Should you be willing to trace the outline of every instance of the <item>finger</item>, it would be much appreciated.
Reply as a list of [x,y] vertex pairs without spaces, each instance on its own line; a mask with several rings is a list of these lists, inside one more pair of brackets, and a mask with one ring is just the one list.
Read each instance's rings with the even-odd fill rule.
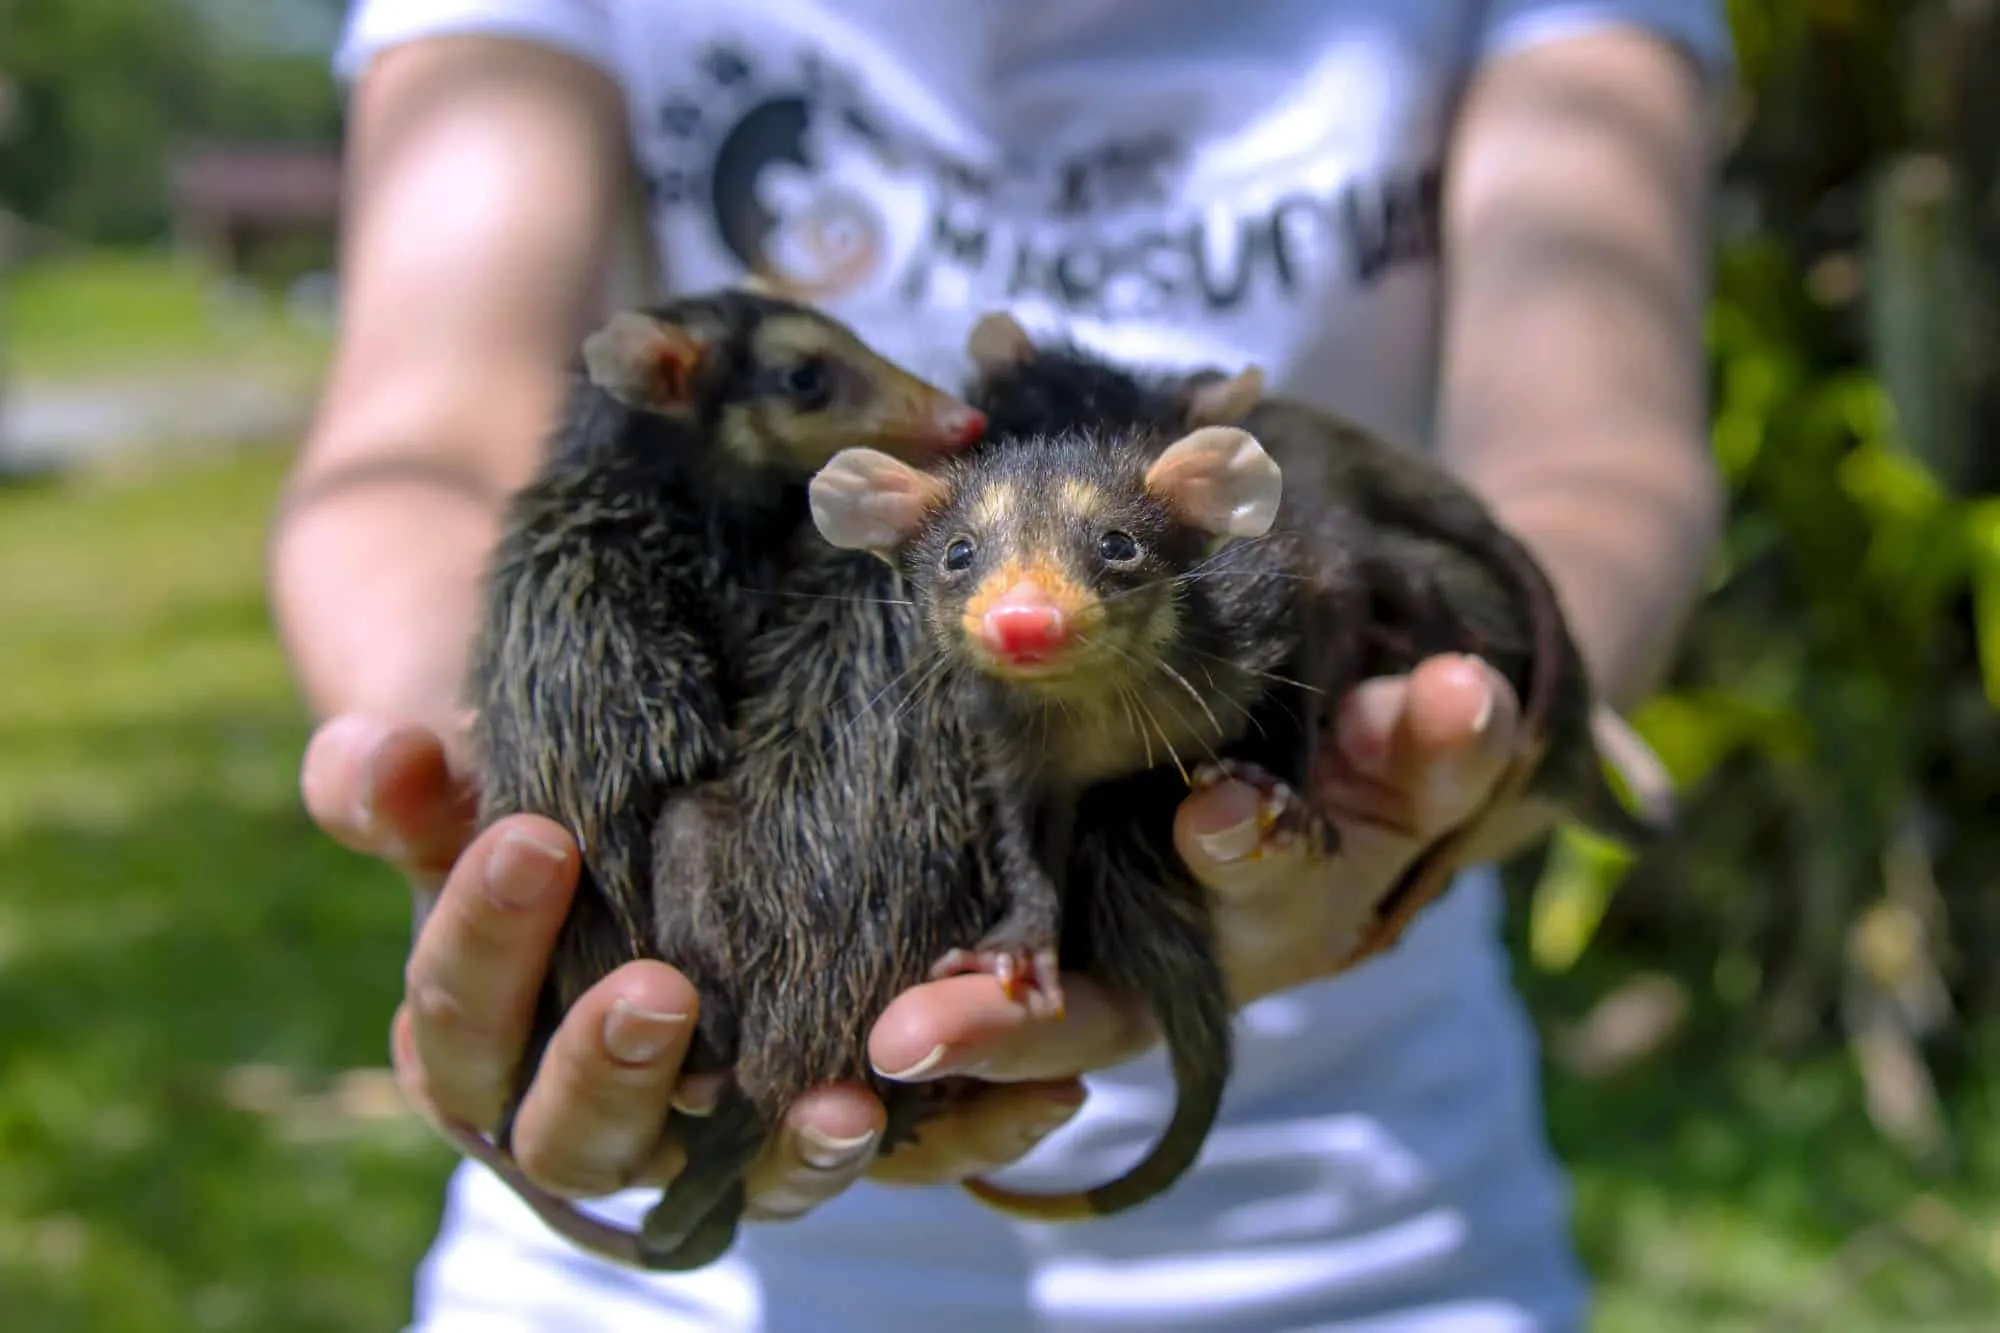
[[868,1179],[889,1185],[926,1185],[955,1182],[994,1172],[1016,1161],[1074,1117],[1085,1100],[1086,1089],[1074,1079],[985,1085],[951,1106],[937,1118],[923,1124],[915,1141],[900,1145],[888,1158],[878,1157],[867,1168]]
[[405,974],[413,1046],[429,1095],[441,1112],[484,1130],[495,1125],[532,1026],[537,995],[576,883],[578,860],[574,843],[555,822],[531,815],[501,820],[475,840],[451,872],[414,945]]
[[351,714],[328,722],[314,733],[301,764],[301,793],[309,813],[329,835],[353,850],[380,857],[432,886],[442,879],[472,833],[474,796],[453,771],[442,738],[425,726]]
[[[1246,859],[1241,849],[1258,846],[1263,834],[1259,818],[1266,797],[1251,786],[1231,780],[1187,799],[1176,817],[1175,840],[1191,870],[1211,891],[1211,935],[1234,1007],[1328,974],[1349,954],[1372,918],[1374,901],[1383,888],[1359,884],[1344,858],[1319,856],[1317,843],[1301,835],[1275,845],[1266,843]],[[1292,792],[1287,802],[1305,800]]]
[[[1266,796],[1248,783],[1230,779],[1186,797],[1177,812],[1173,835],[1176,849],[1192,875],[1222,904],[1250,904],[1276,894],[1289,894],[1312,864],[1314,849],[1309,839],[1299,836],[1275,843],[1264,834]],[[1294,792],[1290,800],[1303,799]]]
[[1341,832],[1342,858],[1363,875],[1393,876],[1433,840],[1479,812],[1511,760],[1518,737],[1518,702],[1512,689],[1493,667],[1476,658],[1445,654],[1424,661],[1406,679],[1364,682],[1344,704],[1337,725],[1336,756],[1314,796],[1329,810]]
[[870,1037],[870,1059],[881,1076],[901,1081],[923,1081],[961,1073],[996,1082],[1060,1079],[1121,1062],[1145,1051],[1155,1039],[1155,1028],[1142,1000],[1114,995],[1082,976],[1064,976],[1065,1014],[1059,1019],[1034,1017],[990,976],[971,974],[924,983],[895,998],[876,1023]]
[[753,1220],[782,1220],[795,1218],[840,1193],[862,1175],[875,1155],[886,1120],[883,1105],[864,1086],[830,1085],[809,1092],[792,1106],[767,1150],[746,1174],[746,1218]]
[[526,1175],[544,1188],[571,1197],[597,1197],[624,1188],[643,1170],[660,1173],[665,1166],[658,1156],[679,1070],[692,1038],[697,1001],[693,987],[680,973],[664,964],[647,960],[625,964],[582,995],[564,1016],[523,1099],[512,1133],[512,1153]]

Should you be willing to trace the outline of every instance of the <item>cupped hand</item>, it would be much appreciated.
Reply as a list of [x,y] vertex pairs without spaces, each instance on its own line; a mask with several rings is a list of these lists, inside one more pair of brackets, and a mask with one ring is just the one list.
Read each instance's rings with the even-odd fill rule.
[[[458,737],[428,725],[349,715],[329,721],[314,734],[304,757],[300,786],[309,813],[335,841],[393,864],[426,894],[435,893],[406,965],[405,995],[393,1018],[391,1051],[398,1082],[413,1105],[433,1122],[491,1133],[498,1124],[531,1032],[535,1000],[576,885],[579,863],[575,842],[559,824],[533,815],[504,818],[473,837],[475,801],[452,756],[463,751]],[[697,1001],[690,983],[674,968],[648,959],[623,965],[581,996],[564,1017],[522,1102],[511,1139],[516,1163],[532,1183],[558,1195],[587,1199],[635,1184],[663,1185],[681,1166],[680,1148],[661,1133],[671,1106],[711,1106],[718,1086],[712,1077],[680,1078]],[[751,1216],[794,1214],[850,1184],[871,1156],[884,1120],[881,1105],[864,1087],[831,1086],[802,1097],[751,1174]]]
[[[1217,945],[1236,1006],[1341,971],[1351,962],[1383,899],[1425,849],[1481,811],[1514,756],[1519,702],[1503,676],[1479,659],[1450,655],[1426,659],[1410,675],[1367,681],[1350,693],[1340,709],[1326,780],[1310,798],[1340,831],[1339,851],[1325,857],[1305,838],[1273,846],[1258,820],[1265,794],[1230,779],[1187,797],[1178,813],[1175,845],[1210,894]],[[1068,1014],[1059,1022],[1032,1018],[989,977],[971,974],[926,984],[899,996],[876,1025],[870,1050],[878,1070],[890,1077],[917,1080],[968,1074],[988,1082],[910,1145],[869,1168],[870,1177],[898,1183],[945,1182],[984,1174],[1017,1159],[1074,1114],[1082,1099],[1079,1075],[1130,1058],[1151,1046],[1156,1036],[1142,1000],[1107,993],[1082,976],[1062,979]]]

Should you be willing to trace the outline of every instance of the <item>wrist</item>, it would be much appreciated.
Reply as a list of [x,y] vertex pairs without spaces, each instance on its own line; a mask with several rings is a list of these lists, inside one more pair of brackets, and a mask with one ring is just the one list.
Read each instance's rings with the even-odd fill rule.
[[500,514],[496,500],[472,487],[420,479],[418,470],[384,469],[367,473],[357,468],[343,476],[329,469],[325,486],[309,482],[289,490],[273,521],[266,557],[272,615],[296,682],[315,718],[361,711],[456,731],[464,666],[486,557],[499,530]]
[[1625,711],[1656,689],[1667,671],[1687,619],[1700,600],[1703,576],[1721,524],[1724,500],[1704,441],[1626,439],[1621,463],[1607,457],[1598,467],[1591,447],[1548,449],[1552,457],[1483,457],[1464,470],[1499,522],[1529,549],[1549,579],[1598,699]]

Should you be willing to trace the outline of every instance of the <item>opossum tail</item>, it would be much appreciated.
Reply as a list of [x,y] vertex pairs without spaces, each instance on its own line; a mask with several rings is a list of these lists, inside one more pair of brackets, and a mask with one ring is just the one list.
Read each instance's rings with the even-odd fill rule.
[[[1591,711],[1591,734],[1594,750],[1590,778],[1575,816],[1584,825],[1631,848],[1641,848],[1672,834],[1677,821],[1676,794],[1672,778],[1651,746],[1616,711],[1599,703]],[[1629,795],[1623,801],[1605,775],[1606,767],[1615,773]]]
[[1186,950],[1183,957],[1199,966],[1156,969],[1150,998],[1168,1050],[1176,1088],[1176,1105],[1170,1122],[1147,1156],[1119,1177],[1095,1188],[1051,1195],[1014,1191],[977,1179],[964,1182],[964,1188],[984,1204],[1009,1216],[1034,1221],[1076,1221],[1112,1215],[1143,1204],[1169,1189],[1195,1163],[1214,1125],[1232,1060],[1228,992],[1211,947],[1204,939],[1199,947]]

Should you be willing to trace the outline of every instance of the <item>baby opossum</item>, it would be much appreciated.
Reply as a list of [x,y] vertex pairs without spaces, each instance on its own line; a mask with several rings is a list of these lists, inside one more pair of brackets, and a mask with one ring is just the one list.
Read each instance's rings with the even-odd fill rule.
[[[1671,830],[1674,820],[1673,782],[1644,740],[1614,711],[1592,699],[1583,663],[1541,564],[1458,477],[1434,458],[1389,442],[1330,412],[1263,394],[1262,373],[1253,365],[1230,377],[1213,370],[1185,376],[1144,376],[1071,346],[1037,346],[1017,322],[998,311],[981,319],[967,345],[980,379],[965,396],[989,415],[989,434],[1017,425],[1024,408],[1059,424],[1125,430],[1124,420],[1171,430],[1235,424],[1250,430],[1281,466],[1292,495],[1352,511],[1342,544],[1370,590],[1362,674],[1399,674],[1436,652],[1471,651],[1488,658],[1513,685],[1522,703],[1521,749],[1485,808],[1425,853],[1383,903],[1383,912],[1353,961],[1391,947],[1416,914],[1445,888],[1458,856],[1490,811],[1517,793],[1541,800],[1588,827],[1624,843],[1644,845]],[[1605,780],[1607,762],[1625,784],[1637,813],[1627,810]],[[1270,776],[1243,769],[1237,775],[1270,786]],[[1332,632],[1352,637],[1357,626],[1345,622]]]
[[[1492,520],[1367,436],[1350,442],[1324,424],[1311,436],[1290,416],[1270,417],[1306,476],[1281,514],[1284,474],[1253,434],[1200,421],[1262,410],[1258,375],[1148,382],[1076,352],[1042,354],[990,318],[975,333],[972,351],[988,383],[969,395],[1001,430],[1048,418],[1069,431],[994,441],[927,473],[865,448],[842,452],[812,482],[813,521],[832,544],[875,551],[905,568],[939,649],[1025,747],[1023,758],[1046,800],[1081,803],[1065,901],[1064,958],[1152,998],[1177,1074],[1175,1119],[1147,1159],[1107,1187],[1048,1199],[975,1186],[985,1201],[1043,1219],[1097,1215],[1131,1206],[1167,1187],[1192,1162],[1208,1132],[1229,1068],[1227,991],[1213,961],[1201,891],[1171,854],[1172,791],[1161,786],[1155,759],[1196,751],[1279,797],[1282,782],[1310,791],[1322,748],[1323,705],[1368,675],[1409,669],[1422,655],[1471,647],[1494,654],[1522,692],[1529,737],[1553,714],[1559,758],[1548,774],[1570,808],[1601,815],[1623,834],[1650,836],[1653,827],[1598,799],[1604,775],[1573,757],[1594,759],[1580,665],[1537,566],[1522,572]],[[1388,946],[1451,868],[1436,851],[1407,878],[1356,958]],[[1527,609],[1513,618],[1443,597],[1505,599],[1507,586],[1483,577],[1487,563],[1524,582]],[[1273,800],[1291,822],[1266,832],[1334,841],[1332,827],[1301,805]],[[1177,417],[1198,427],[1158,451],[1158,426]],[[1434,578],[1402,566],[1420,557],[1436,566]],[[1534,619],[1538,636],[1522,643],[1518,619]]]
[[[844,326],[811,308],[750,292],[723,290],[618,313],[583,341],[564,413],[541,472],[513,498],[488,573],[466,690],[480,778],[479,826],[516,812],[542,813],[569,828],[582,848],[584,874],[556,946],[520,1083],[523,1091],[561,1014],[587,988],[624,961],[658,955],[651,839],[670,792],[717,775],[728,759],[730,725],[744,697],[736,665],[780,598],[784,553],[805,524],[804,479],[839,448],[862,440],[918,460],[975,439],[984,415],[879,357]],[[544,1196],[530,1201],[579,1244],[603,1245],[607,1238],[566,1203]],[[464,1132],[460,1145],[489,1163],[496,1154]],[[505,1151],[517,1096],[497,1137]],[[526,1182],[511,1168],[502,1173],[520,1190]]]
[[[1279,471],[1244,432],[1209,428],[1157,450],[1146,433],[1066,433],[989,442],[957,464],[925,472],[865,447],[843,451],[812,480],[813,521],[831,545],[876,552],[903,568],[947,685],[973,703],[993,735],[1008,740],[1040,810],[1063,901],[1062,963],[1149,999],[1173,1064],[1178,1092],[1174,1119],[1146,1159],[1108,1185],[1056,1201],[1027,1197],[971,1181],[974,1195],[1002,1210],[1040,1218],[1100,1216],[1133,1207],[1167,1188],[1191,1165],[1211,1127],[1230,1068],[1229,995],[1212,947],[1204,892],[1172,852],[1173,791],[1161,789],[1159,765],[1195,754],[1219,757],[1221,745],[1240,736],[1293,656],[1305,601],[1342,595],[1296,578],[1301,557],[1276,553],[1309,532],[1274,537],[1258,548],[1271,554],[1218,569],[1217,545],[1265,534],[1278,513]],[[1342,551],[1330,543],[1318,567],[1332,571]]]

